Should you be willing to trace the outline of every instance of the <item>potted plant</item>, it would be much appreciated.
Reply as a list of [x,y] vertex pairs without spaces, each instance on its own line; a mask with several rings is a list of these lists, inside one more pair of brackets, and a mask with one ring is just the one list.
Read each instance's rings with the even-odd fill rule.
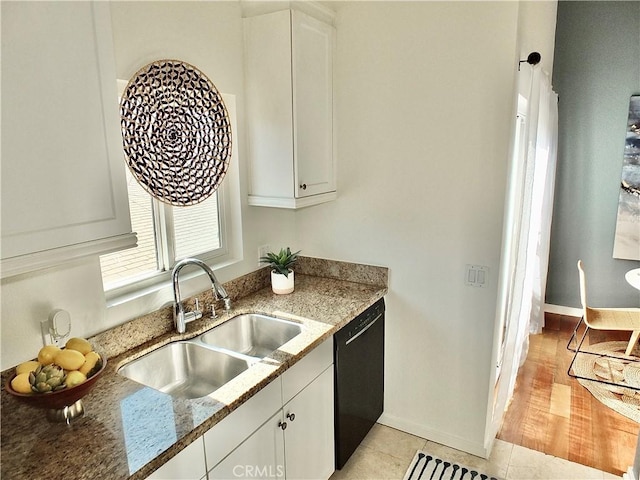
[[294,274],[292,267],[298,258],[299,251],[292,253],[289,247],[285,249],[281,249],[279,253],[270,252],[260,258],[260,262],[271,266],[271,279],[273,292],[277,294],[287,294],[294,291]]

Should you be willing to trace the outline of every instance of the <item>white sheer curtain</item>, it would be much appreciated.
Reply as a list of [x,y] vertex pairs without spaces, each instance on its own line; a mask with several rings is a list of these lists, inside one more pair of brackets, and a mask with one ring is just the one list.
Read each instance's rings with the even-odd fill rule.
[[[533,67],[525,125],[526,132],[525,145],[525,161],[522,194],[522,205],[520,231],[516,233],[518,240],[518,247],[515,262],[515,275],[516,281],[513,287],[517,290],[520,301],[510,306],[512,317],[509,322],[516,322],[518,335],[516,339],[514,365],[522,365],[528,352],[528,338],[530,333],[540,333],[544,324],[544,300],[547,275],[551,224],[555,178],[557,145],[557,126],[558,122],[557,95],[552,89],[548,75],[539,68]],[[510,383],[515,384],[516,368]]]
[[528,117],[527,165],[532,164],[532,183],[530,203],[530,215],[525,264],[525,285],[526,297],[531,299],[528,316],[526,310],[522,311],[524,323],[528,320],[529,327],[528,333],[541,333],[544,323],[544,301],[548,269],[548,264],[557,154],[558,106],[558,96],[552,89],[548,75],[537,67],[533,72]]
[[510,383],[509,396],[513,390],[518,367],[527,357],[530,333],[540,333],[544,324],[544,300],[548,266],[550,234],[555,178],[557,146],[557,126],[558,122],[557,95],[552,89],[548,75],[539,68],[534,67],[532,72],[525,126],[526,131],[523,176],[520,230],[516,232],[518,248],[515,254],[515,278],[513,299],[517,300],[509,307],[510,313],[509,324],[516,323],[517,332],[514,355],[514,369]]
[[505,239],[505,251],[502,269],[504,288],[501,318],[504,325],[501,332],[502,339],[498,362],[498,370],[492,423],[496,429],[501,421],[503,412],[512,395],[518,370],[528,354],[529,333],[539,333],[544,325],[544,300],[547,275],[557,151],[557,95],[552,89],[548,75],[538,66],[520,74],[519,82],[530,82],[529,88],[519,86],[520,96],[510,179],[506,218],[508,229]]

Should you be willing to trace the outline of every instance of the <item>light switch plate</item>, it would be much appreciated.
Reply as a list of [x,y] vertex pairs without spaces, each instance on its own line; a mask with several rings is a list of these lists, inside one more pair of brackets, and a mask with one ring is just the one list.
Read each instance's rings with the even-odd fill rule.
[[488,281],[489,267],[485,266],[467,264],[465,271],[465,285],[469,286],[480,287],[486,287]]

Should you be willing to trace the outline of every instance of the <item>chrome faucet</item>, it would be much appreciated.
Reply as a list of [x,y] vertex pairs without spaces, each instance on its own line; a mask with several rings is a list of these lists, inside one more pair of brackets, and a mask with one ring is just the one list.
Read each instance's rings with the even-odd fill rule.
[[195,258],[185,258],[174,265],[172,272],[172,281],[174,293],[174,324],[178,333],[184,333],[186,329],[186,323],[196,320],[202,317],[202,313],[199,309],[198,302],[196,298],[196,309],[191,312],[185,312],[180,296],[179,281],[178,279],[180,270],[187,265],[194,265],[198,266],[206,272],[212,283],[212,289],[214,297],[214,301],[221,299],[224,301],[224,310],[230,310],[231,306],[231,300],[228,295],[222,284],[218,281],[210,267],[200,260]]

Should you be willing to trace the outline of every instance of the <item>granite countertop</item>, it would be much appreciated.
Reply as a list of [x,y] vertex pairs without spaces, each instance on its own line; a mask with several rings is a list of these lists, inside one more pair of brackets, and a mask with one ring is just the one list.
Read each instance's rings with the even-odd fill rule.
[[[232,309],[214,320],[204,319],[189,323],[185,334],[174,333],[168,311],[157,312],[89,338],[95,348],[108,357],[107,367],[93,390],[83,399],[85,414],[68,425],[47,422],[44,411],[21,403],[3,390],[1,396],[1,454],[0,477],[10,479],[48,479],[53,477],[71,479],[143,479],[165,463],[356,316],[385,295],[387,288],[387,270],[381,267],[370,267],[333,262],[305,259],[296,275],[296,290],[290,295],[274,295],[266,284],[264,273],[247,275],[234,284],[225,286],[234,300]],[[196,399],[178,399],[127,379],[115,373],[121,365],[169,342],[193,337],[237,315],[249,312],[264,313],[303,324],[303,333],[208,396]],[[318,271],[328,277],[306,275],[305,270]],[[14,372],[10,369],[2,373],[2,384]]]

